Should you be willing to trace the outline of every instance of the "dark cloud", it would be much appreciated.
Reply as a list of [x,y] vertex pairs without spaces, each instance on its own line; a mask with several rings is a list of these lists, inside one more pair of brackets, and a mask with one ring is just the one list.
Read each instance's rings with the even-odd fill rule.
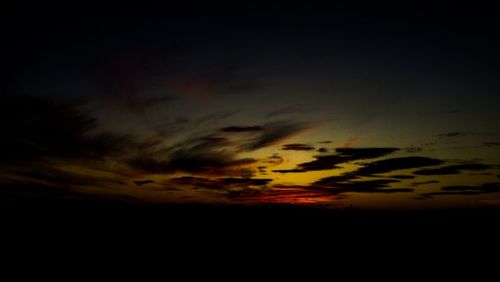
[[273,180],[272,179],[242,178],[219,178],[213,179],[197,177],[187,176],[175,178],[170,179],[171,184],[191,186],[192,188],[196,188],[217,189],[223,190],[236,187],[244,188],[251,187],[264,186]]
[[341,167],[337,165],[345,162],[342,159],[335,155],[331,155],[333,156],[315,156],[316,160],[310,162],[304,163],[299,164],[297,169],[294,169],[298,172],[311,171],[326,170],[338,168],[342,168]]
[[266,164],[273,165],[273,166],[278,165],[284,162],[284,159],[282,157],[277,154],[273,154],[272,156],[265,158],[262,160],[260,161]]
[[345,163],[357,160],[369,159],[381,157],[395,152],[399,150],[398,148],[338,148],[335,155],[315,156],[315,160],[310,162],[304,163],[298,165],[298,169],[305,171],[327,170],[328,169],[339,168],[339,164]]
[[[460,132],[456,131],[458,132],[452,132],[444,133],[437,135],[437,138],[442,141],[450,140],[456,138],[462,137],[473,136],[489,137],[496,136],[496,133],[490,132]],[[495,142],[485,142],[484,145],[487,146],[486,144],[488,143],[492,143],[494,147]]]
[[219,181],[212,180],[205,178],[188,176],[184,176],[182,177],[174,178],[170,179],[170,183],[177,185],[181,185],[192,186],[190,187],[195,188],[218,189],[222,189],[224,188]]
[[446,186],[441,188],[441,191],[437,192],[424,193],[419,195],[419,199],[428,199],[437,196],[464,195],[462,196],[472,195],[476,195],[494,193],[500,193],[500,183],[497,182],[493,183],[487,183],[477,186],[467,186],[463,185],[453,186]]
[[[18,185],[43,182],[44,183],[50,183],[51,186],[55,187],[59,187],[64,190],[64,186],[79,185],[89,185],[96,184],[99,179],[95,177],[85,176],[77,176],[71,173],[55,168],[45,166],[38,162],[30,162],[29,166],[25,166],[16,168],[14,172],[16,176],[20,177],[21,179],[16,181]],[[4,179],[1,180],[5,181]]]
[[232,142],[227,138],[222,136],[212,135],[208,135],[210,136],[205,136],[197,138],[183,142],[181,150],[189,151],[193,153],[217,150],[224,147],[232,145]]
[[317,142],[320,144],[329,144],[334,143],[332,141],[328,140],[324,141]]
[[469,134],[465,132],[450,132],[446,133],[439,134],[436,136],[440,139],[452,138],[457,137],[461,137],[466,136]]
[[[409,188],[385,189],[383,188],[389,188],[388,184],[401,182],[397,179],[409,179],[414,177],[412,177],[397,175],[392,177],[393,179],[357,181],[357,180],[365,177],[376,176],[375,174],[386,173],[403,169],[415,168],[427,166],[432,166],[442,164],[443,161],[435,159],[423,157],[405,157],[403,158],[395,158],[377,161],[362,165],[362,167],[355,171],[346,173],[338,176],[334,176],[323,178],[313,183],[312,186],[317,186],[335,188],[335,191],[340,192],[364,192],[379,193],[411,192],[414,190]],[[387,154],[394,150],[394,148],[386,148],[385,153]],[[374,156],[373,152],[369,155]]]
[[314,183],[313,186],[320,186],[327,189],[333,193],[350,193],[354,192],[359,193],[393,193],[408,192],[412,192],[415,190],[408,188],[391,188],[390,184],[401,182],[399,180],[389,179],[368,180],[364,181],[350,181],[354,179],[347,176],[340,176],[338,177],[332,177],[324,178]]
[[[333,186],[338,184],[339,183],[345,183],[349,182],[358,178],[356,175],[350,174],[342,174],[344,175],[336,176],[332,176],[324,178],[321,179],[315,182],[314,181],[314,185],[327,186]],[[398,180],[394,180],[395,182],[399,182]]]
[[[134,168],[147,173],[161,173],[186,172],[204,175],[236,175],[244,177],[251,177],[255,172],[253,168],[248,168],[248,165],[258,162],[266,166],[279,164],[283,162],[283,158],[278,155],[274,155],[270,157],[259,160],[247,158],[238,158],[238,154],[242,151],[251,151],[271,145],[295,134],[306,127],[302,124],[287,122],[275,123],[264,126],[234,126],[222,128],[211,134],[197,137],[191,137],[178,143],[164,150],[143,153],[129,160],[128,164]],[[250,135],[243,139],[237,139],[227,133],[246,132]]]
[[[85,170],[91,170],[95,172],[104,172],[106,176],[98,174],[94,175],[77,173],[79,172],[68,171],[52,165],[46,160],[25,161],[19,164],[12,164],[2,168],[3,176],[0,180],[1,186],[15,188],[20,188],[19,193],[30,192],[21,190],[27,187],[31,187],[44,186],[53,190],[57,190],[61,192],[68,191],[73,187],[78,186],[88,186],[104,188],[111,187],[116,187],[116,185],[126,185],[124,179],[128,175],[110,170],[100,169],[99,164],[93,161],[88,164],[73,161],[71,164]],[[71,193],[76,196],[78,192]],[[45,196],[50,196],[50,192]],[[37,192],[43,192],[43,190]]]
[[268,124],[264,126],[264,130],[257,136],[251,139],[240,146],[241,151],[253,151],[273,145],[274,145],[307,129],[311,126],[305,123],[288,121],[286,122],[280,122]]
[[158,149],[150,151],[141,152],[136,156],[126,162],[133,168],[141,171],[144,173],[163,173],[186,172],[207,175],[228,175],[244,173],[248,173],[245,166],[255,163],[257,160],[246,158],[237,158],[237,152],[229,149],[234,143],[224,136],[214,135],[207,135],[199,137],[192,137],[166,149]]
[[500,147],[500,142],[487,142],[483,143],[485,145],[483,146],[492,147]]
[[305,144],[286,144],[282,146],[282,150],[286,150],[303,151],[310,151],[315,149],[315,148],[309,145]]
[[271,179],[265,179],[245,178],[223,178],[221,179],[225,184],[229,185],[246,186],[259,186],[266,185],[273,180]]
[[390,178],[401,179],[412,179],[416,177],[412,175],[392,175],[394,176],[389,176]]
[[487,172],[479,172],[475,173],[469,173],[466,175],[473,176],[486,176],[493,175],[493,173]]
[[424,185],[431,184],[439,183],[439,181],[435,180],[429,180],[431,181],[415,182],[411,183],[411,185],[412,187]]
[[110,132],[94,133],[97,128],[97,121],[81,111],[78,103],[66,101],[57,101],[41,98],[26,96],[3,96],[0,100],[0,152],[2,156],[2,162],[23,161],[48,157],[52,158],[81,159],[99,159],[119,154],[131,148],[134,144],[130,136],[115,134]]
[[304,170],[298,169],[285,169],[281,170],[273,170],[273,172],[282,173],[294,173],[305,172]]
[[230,127],[225,127],[220,129],[220,131],[225,132],[253,132],[265,130],[260,126],[228,126]]
[[328,149],[323,147],[321,149],[320,147],[317,151],[320,153],[327,153],[328,151]]
[[458,165],[452,165],[438,168],[426,169],[419,170],[414,172],[414,174],[419,175],[440,175],[459,174],[463,171],[480,171],[487,170],[492,168],[492,166],[483,164],[462,164]]
[[132,167],[145,173],[163,173],[186,172],[207,175],[225,175],[246,173],[242,167],[243,166],[255,163],[255,159],[246,158],[242,159],[234,159],[233,155],[220,152],[193,152],[181,150],[173,153],[168,156],[168,159],[164,160],[146,156],[141,156],[128,161],[128,164],[132,166]]
[[296,168],[292,169],[276,170],[273,172],[286,173],[297,173],[311,171],[326,170],[331,169],[340,168],[339,164],[341,164],[357,160],[376,158],[384,156],[390,154],[399,150],[398,148],[339,148],[335,150],[337,154],[333,155],[322,155],[314,156],[315,160],[310,162],[298,164]]
[[394,158],[382,160],[366,164],[355,172],[356,174],[365,176],[377,174],[384,173],[405,169],[418,168],[430,166],[436,166],[444,163],[444,161],[437,159],[425,157],[402,157],[400,158]]
[[261,173],[263,174],[266,173],[266,168],[268,167],[264,166],[258,166],[257,168],[260,174]]
[[446,186],[441,189],[443,191],[481,191],[482,193],[499,192],[500,192],[500,183],[496,182],[494,183],[488,183],[478,186]]
[[371,148],[341,148],[335,149],[339,156],[349,161],[356,160],[370,159],[377,158],[391,154],[399,150],[399,148],[381,147],[375,147]]
[[140,180],[138,181],[134,181],[134,185],[135,184],[138,186],[142,186],[148,184],[152,184],[156,183],[155,181],[151,180]]

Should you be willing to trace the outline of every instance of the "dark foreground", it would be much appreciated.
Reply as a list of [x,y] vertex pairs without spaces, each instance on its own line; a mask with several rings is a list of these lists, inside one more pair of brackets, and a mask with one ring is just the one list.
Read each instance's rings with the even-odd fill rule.
[[[401,256],[413,256],[416,252],[436,259],[443,255],[460,258],[466,252],[479,254],[492,251],[498,245],[500,209],[470,209],[406,211],[331,210],[309,207],[267,205],[257,206],[171,205],[146,205],[137,203],[91,199],[52,199],[1,197],[1,232],[0,237],[11,254],[23,256],[35,253],[43,256],[56,252],[64,257],[83,252],[96,259],[106,252],[114,256],[143,260],[137,253],[151,253],[177,260],[181,257],[193,262],[228,263],[234,257],[258,258],[275,262],[272,255],[291,260],[301,253],[300,260],[319,259],[316,255],[321,253],[341,259],[347,254],[349,261],[364,258],[368,254],[374,259],[379,260],[381,255],[390,254],[391,260],[398,261]],[[215,260],[222,255],[223,261]]]
[[112,231],[121,230],[129,233],[152,234],[164,233],[172,235],[179,234],[202,234],[206,236],[221,234],[253,233],[260,234],[281,233],[288,236],[300,233],[323,235],[328,234],[379,234],[387,232],[394,234],[422,234],[427,236],[437,232],[453,232],[454,236],[467,233],[487,236],[494,233],[500,220],[500,208],[464,209],[406,210],[392,210],[330,209],[311,206],[276,205],[254,205],[250,206],[238,205],[231,206],[217,205],[175,204],[147,204],[125,200],[100,199],[91,197],[34,197],[22,195],[4,194],[0,198],[1,221],[4,227],[29,228],[49,231],[58,229],[69,230],[87,230],[98,229],[102,231]]

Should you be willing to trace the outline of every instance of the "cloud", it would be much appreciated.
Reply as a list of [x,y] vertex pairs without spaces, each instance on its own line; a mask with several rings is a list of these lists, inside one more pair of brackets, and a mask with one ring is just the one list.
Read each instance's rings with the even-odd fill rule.
[[439,134],[437,136],[438,139],[444,139],[448,138],[461,137],[469,135],[468,133],[464,132],[449,132],[445,133]]
[[480,171],[487,170],[492,168],[492,166],[483,164],[462,164],[458,165],[453,165],[437,168],[428,169],[424,169],[413,172],[414,174],[419,175],[440,175],[459,174],[463,171]]
[[481,191],[482,193],[499,192],[500,192],[500,183],[497,182],[493,183],[488,183],[478,186],[446,186],[440,189],[443,191],[468,191],[470,190],[475,191]]
[[401,179],[412,179],[416,177],[412,175],[392,175],[394,176],[389,176],[390,178]]
[[[268,187],[273,179],[252,177],[258,172],[265,174],[267,169],[283,163],[283,158],[277,154],[261,159],[241,157],[240,154],[277,144],[311,127],[308,123],[285,121],[253,126],[229,126],[217,128],[203,135],[191,136],[168,148],[163,148],[158,140],[152,143],[147,140],[139,142],[133,136],[99,131],[98,122],[80,109],[79,104],[24,96],[15,97],[5,96],[1,98],[1,126],[0,151],[3,155],[2,164],[13,167],[12,171],[29,183],[48,183],[54,187],[123,185],[132,183],[139,187],[156,182],[142,178],[149,174],[162,174],[185,173],[192,176],[172,178],[169,183],[196,189],[204,188],[230,191],[249,188],[261,189],[266,188],[266,195],[271,196],[273,187]],[[308,186],[294,187],[296,193],[306,195],[312,190],[319,195],[338,195],[348,193],[396,193],[413,192],[412,187],[439,182],[435,180],[411,183],[409,188],[397,186],[401,179],[412,179],[413,175],[394,175],[383,179],[364,179],[370,177],[403,169],[418,169],[414,175],[434,175],[453,174],[465,171],[483,171],[496,166],[481,164],[462,164],[433,168],[419,169],[429,166],[441,166],[445,161],[432,158],[415,156],[378,160],[360,164],[357,170],[340,175],[322,178]],[[297,173],[338,168],[347,163],[381,158],[397,152],[402,149],[389,147],[355,148],[336,148],[333,154],[317,154],[312,161],[298,164],[295,168],[272,170],[278,173]],[[50,161],[59,161],[78,165],[98,171],[106,171],[105,161],[112,161],[120,168],[110,172],[110,177],[88,177],[50,167]],[[419,195],[423,198],[441,195],[460,194],[467,195],[498,192],[498,182],[476,186],[445,186],[441,191]],[[282,150],[301,151],[313,151],[315,146],[299,143],[289,143],[282,146]],[[28,163],[26,170],[19,168]],[[142,177],[133,181],[138,174]]]
[[202,188],[209,189],[221,189],[221,190],[225,187],[222,187],[218,181],[212,180],[205,178],[188,176],[184,176],[182,177],[174,178],[170,179],[170,183],[177,185],[183,185],[190,186],[193,188],[198,189]]
[[144,173],[148,173],[155,174],[155,173],[168,174],[176,172],[186,172],[204,175],[228,175],[246,173],[247,172],[243,167],[256,163],[256,159],[247,158],[235,159],[233,155],[229,153],[217,152],[193,152],[181,150],[173,153],[168,156],[168,159],[164,160],[146,156],[142,156],[129,160],[128,164]]
[[257,136],[242,144],[239,148],[243,151],[253,151],[273,145],[277,144],[305,130],[311,128],[309,124],[298,122],[287,121],[285,122],[281,122],[271,123],[264,126],[264,130]]
[[439,181],[435,180],[429,180],[431,181],[415,182],[411,183],[411,185],[412,187],[424,185],[431,184],[439,183]]
[[2,96],[0,100],[0,152],[2,156],[2,162],[24,161],[45,158],[86,159],[99,159],[120,154],[134,146],[131,136],[117,134],[109,132],[96,133],[97,121],[80,110],[80,103],[53,100],[28,96]]
[[[314,182],[314,185],[327,186],[334,186],[340,183],[346,183],[350,181],[354,180],[358,178],[358,176],[351,174],[342,174],[344,175],[326,177]],[[394,180],[392,181],[399,182],[398,180]]]
[[329,150],[326,148],[322,147],[323,148],[319,148],[317,151],[320,153],[327,153]]
[[337,154],[333,155],[321,155],[313,157],[317,160],[315,160],[310,162],[299,164],[297,168],[304,171],[309,171],[326,170],[330,169],[339,168],[339,164],[345,163],[357,160],[370,159],[375,158],[382,157],[395,152],[399,150],[398,148],[338,148],[335,150]]
[[261,160],[261,162],[266,163],[264,164],[275,166],[280,164],[284,162],[284,159],[278,154],[273,154],[273,155],[268,157]]
[[[342,175],[323,178],[313,183],[312,186],[316,186],[334,188],[338,193],[355,192],[386,193],[407,192],[411,192],[414,190],[410,188],[389,188],[391,183],[399,183],[401,179],[410,179],[414,177],[410,176],[402,175],[388,176],[393,178],[391,179],[382,179],[358,181],[358,179],[361,179],[365,177],[373,177],[381,173],[386,173],[403,169],[417,168],[427,166],[432,166],[442,164],[443,161],[435,159],[423,157],[403,157],[381,160],[365,164],[355,171],[342,174]],[[390,149],[385,152],[389,153]]]
[[[19,189],[14,193],[29,193],[27,194],[37,193],[44,194],[43,190],[31,191],[31,187],[43,186],[50,190],[44,196],[50,197],[59,195],[52,195],[50,191],[58,192],[75,197],[79,194],[85,194],[85,191],[79,189],[71,193],[72,188],[77,187],[95,187],[100,189],[104,192],[110,188],[115,188],[126,184],[128,176],[125,171],[114,171],[106,167],[104,162],[91,161],[59,160],[50,160],[46,158],[41,160],[22,161],[24,162],[16,164],[11,164],[2,168],[2,176],[0,179],[1,186],[0,193],[7,192],[2,188]],[[98,190],[90,192],[92,194],[97,194]],[[60,164],[58,166],[53,164]]]
[[484,144],[483,142],[484,146],[491,147],[500,147],[500,142],[484,142]]
[[476,195],[494,193],[500,193],[500,183],[496,182],[492,183],[487,183],[477,186],[468,186],[464,185],[450,186],[441,187],[441,191],[437,192],[424,193],[419,195],[418,199],[422,200],[423,199],[428,199],[437,196],[464,195],[462,196],[471,195]]
[[178,185],[190,186],[191,188],[200,189],[200,188],[226,190],[232,188],[239,188],[258,187],[267,185],[273,179],[253,178],[215,178],[215,179],[196,177],[188,176],[179,177],[170,179],[170,183]]
[[133,168],[143,173],[156,174],[168,174],[178,172],[184,172],[203,175],[228,175],[249,176],[253,175],[253,168],[249,168],[250,165],[255,164],[257,160],[250,158],[238,158],[238,150],[234,147],[240,145],[218,131],[209,135],[189,137],[168,148],[157,148],[150,151],[143,151],[126,161]]
[[338,177],[332,177],[324,178],[318,181],[313,184],[314,187],[320,186],[334,193],[340,194],[341,193],[350,193],[354,192],[359,193],[390,193],[413,192],[415,189],[405,188],[391,188],[390,184],[401,182],[399,180],[389,179],[366,180],[364,181],[351,181],[354,179],[347,176],[340,176]]
[[246,178],[223,178],[221,179],[225,184],[229,185],[248,186],[259,186],[266,185],[273,180],[271,179],[266,179]]
[[[187,138],[166,149],[143,153],[132,158],[127,162],[131,167],[144,173],[160,173],[167,174],[177,172],[184,172],[203,175],[236,176],[251,177],[256,171],[255,166],[272,166],[282,163],[283,159],[278,155],[258,160],[250,158],[239,158],[239,153],[251,151],[266,147],[279,142],[305,129],[305,125],[301,123],[281,122],[258,126],[235,126],[225,127],[207,135]],[[243,138],[234,134],[242,132],[248,133]]]
[[487,172],[479,172],[475,173],[469,173],[466,175],[473,176],[486,176],[493,175],[493,173]]
[[299,169],[284,169],[280,170],[273,170],[273,172],[282,173],[294,173],[305,172],[305,170]]
[[266,168],[268,167],[264,166],[258,166],[257,168],[259,173],[264,174],[266,174]]
[[310,151],[315,149],[315,148],[309,145],[305,144],[286,144],[282,146],[282,150],[286,150],[301,151]]
[[54,187],[59,187],[64,188],[64,186],[79,185],[89,185],[96,184],[100,179],[95,177],[87,176],[76,175],[62,170],[61,169],[45,166],[39,163],[35,163],[31,162],[30,166],[24,165],[15,169],[15,175],[21,179],[16,180],[18,184],[44,183]]
[[220,131],[225,132],[236,132],[234,133],[243,132],[255,132],[262,131],[265,129],[261,126],[228,126],[230,127],[225,127],[220,129]]
[[365,176],[377,174],[384,173],[405,169],[418,168],[430,166],[436,166],[444,163],[444,161],[437,159],[425,157],[402,157],[400,158],[394,158],[382,160],[366,164],[355,172],[356,174]]
[[156,183],[155,181],[151,180],[140,180],[138,181],[134,181],[134,185],[135,184],[138,186],[142,186],[148,184],[152,184]]

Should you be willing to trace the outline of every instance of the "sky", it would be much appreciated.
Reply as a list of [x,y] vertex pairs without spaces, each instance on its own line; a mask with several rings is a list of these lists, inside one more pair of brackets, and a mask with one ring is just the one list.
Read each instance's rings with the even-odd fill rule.
[[7,68],[0,98],[0,194],[37,200],[52,199],[96,198],[157,204],[192,204],[247,205],[276,204],[335,208],[358,207],[362,209],[416,209],[486,207],[500,206],[500,101],[498,76],[500,49],[497,42],[499,10],[494,5],[480,2],[461,4],[454,1],[420,3],[337,1],[290,1],[285,4],[248,2],[236,3],[186,1],[182,3],[166,2],[159,6],[121,4],[96,6],[73,4],[62,6],[43,3],[29,9],[20,5],[11,8],[6,19],[4,64]]

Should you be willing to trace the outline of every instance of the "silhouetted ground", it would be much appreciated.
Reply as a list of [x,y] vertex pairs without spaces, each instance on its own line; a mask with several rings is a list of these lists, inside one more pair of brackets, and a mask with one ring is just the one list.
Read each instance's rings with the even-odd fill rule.
[[[496,230],[500,217],[500,208],[466,209],[410,210],[393,210],[387,211],[352,209],[328,209],[311,206],[279,205],[254,205],[250,206],[238,205],[233,206],[192,204],[147,204],[127,199],[108,199],[89,196],[61,195],[2,193],[0,198],[1,220],[4,225],[19,226],[23,228],[64,229],[85,230],[98,229],[111,231],[120,229],[129,232],[163,232],[169,234],[181,233],[211,235],[209,234],[246,233],[267,233],[296,234],[302,232],[320,235],[350,233],[357,234],[362,233],[370,235],[383,232],[432,234],[441,231],[458,234],[471,233],[488,235]],[[3,193],[10,190],[2,189]]]
[[59,259],[85,253],[93,260],[106,260],[103,253],[116,257],[142,261],[144,257],[160,262],[163,258],[188,263],[213,263],[224,265],[228,263],[239,263],[234,258],[244,258],[258,264],[264,261],[274,264],[282,260],[305,261],[316,259],[328,262],[330,257],[355,263],[393,263],[383,261],[383,257],[391,253],[389,260],[405,264],[404,257],[432,259],[438,260],[444,255],[459,258],[465,253],[475,253],[478,258],[484,251],[491,252],[498,242],[499,234],[497,227],[500,218],[498,209],[468,209],[409,211],[334,210],[300,206],[274,205],[248,206],[178,205],[146,205],[135,202],[88,198],[37,198],[1,195],[0,235],[5,251],[24,260],[35,253],[44,261],[47,254],[59,254]]

